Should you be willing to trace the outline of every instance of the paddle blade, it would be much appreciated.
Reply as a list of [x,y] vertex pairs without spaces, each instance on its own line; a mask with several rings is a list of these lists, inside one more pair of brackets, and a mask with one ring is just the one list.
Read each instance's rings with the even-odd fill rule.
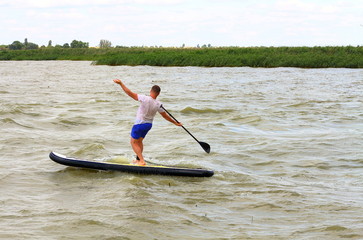
[[205,152],[210,153],[210,145],[207,143],[203,142],[199,142],[199,143],[201,146],[205,151]]

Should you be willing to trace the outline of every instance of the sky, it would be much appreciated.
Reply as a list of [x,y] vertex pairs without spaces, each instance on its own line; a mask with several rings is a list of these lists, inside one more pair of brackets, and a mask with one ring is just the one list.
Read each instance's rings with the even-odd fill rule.
[[57,0],[0,0],[0,45],[10,44],[16,40],[23,42],[27,38],[29,42],[47,46],[50,39],[53,45],[59,44],[70,43],[74,40],[89,42],[89,46],[97,46],[101,39],[110,40],[113,46],[150,46],[179,47],[183,45],[187,47],[194,47],[198,45],[250,47],[251,46],[351,46],[363,45],[363,0],[58,0]]

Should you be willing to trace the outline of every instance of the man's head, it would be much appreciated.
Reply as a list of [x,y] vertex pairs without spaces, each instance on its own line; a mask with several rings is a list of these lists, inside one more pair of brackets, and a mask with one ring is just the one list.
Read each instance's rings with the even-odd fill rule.
[[161,90],[161,89],[158,85],[154,85],[151,89],[150,94],[150,96],[156,99],[156,97],[160,94]]

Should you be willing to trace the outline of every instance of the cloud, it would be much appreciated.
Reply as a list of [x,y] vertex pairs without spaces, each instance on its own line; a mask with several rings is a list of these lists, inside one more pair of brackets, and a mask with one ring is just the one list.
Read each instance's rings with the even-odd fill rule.
[[27,8],[61,8],[68,7],[66,8],[77,7],[106,6],[132,5],[173,5],[182,3],[187,1],[185,0],[155,0],[151,1],[147,0],[64,0],[60,1],[50,0],[3,0],[0,2],[0,6],[6,7]]
[[[76,39],[90,42],[91,47],[97,45],[100,39],[108,39],[115,45],[148,45],[179,46],[183,44],[194,46],[198,44],[211,44],[215,46],[243,46],[320,45],[343,44],[361,44],[363,31],[359,25],[362,24],[363,0],[329,0],[270,0],[252,1],[226,0],[222,2],[215,0],[133,0],[65,0],[61,1],[45,0],[1,0],[0,5],[0,24],[3,28],[1,41],[10,42],[27,37],[34,42],[46,44],[48,40],[52,39],[54,43],[62,44]],[[353,27],[358,26],[358,31]]]

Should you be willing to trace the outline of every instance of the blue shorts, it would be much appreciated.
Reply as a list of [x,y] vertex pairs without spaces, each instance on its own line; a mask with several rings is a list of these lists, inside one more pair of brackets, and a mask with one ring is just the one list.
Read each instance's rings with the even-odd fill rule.
[[141,124],[135,124],[132,128],[131,133],[131,137],[135,139],[144,138],[148,132],[152,127],[152,124],[150,123],[143,123]]

